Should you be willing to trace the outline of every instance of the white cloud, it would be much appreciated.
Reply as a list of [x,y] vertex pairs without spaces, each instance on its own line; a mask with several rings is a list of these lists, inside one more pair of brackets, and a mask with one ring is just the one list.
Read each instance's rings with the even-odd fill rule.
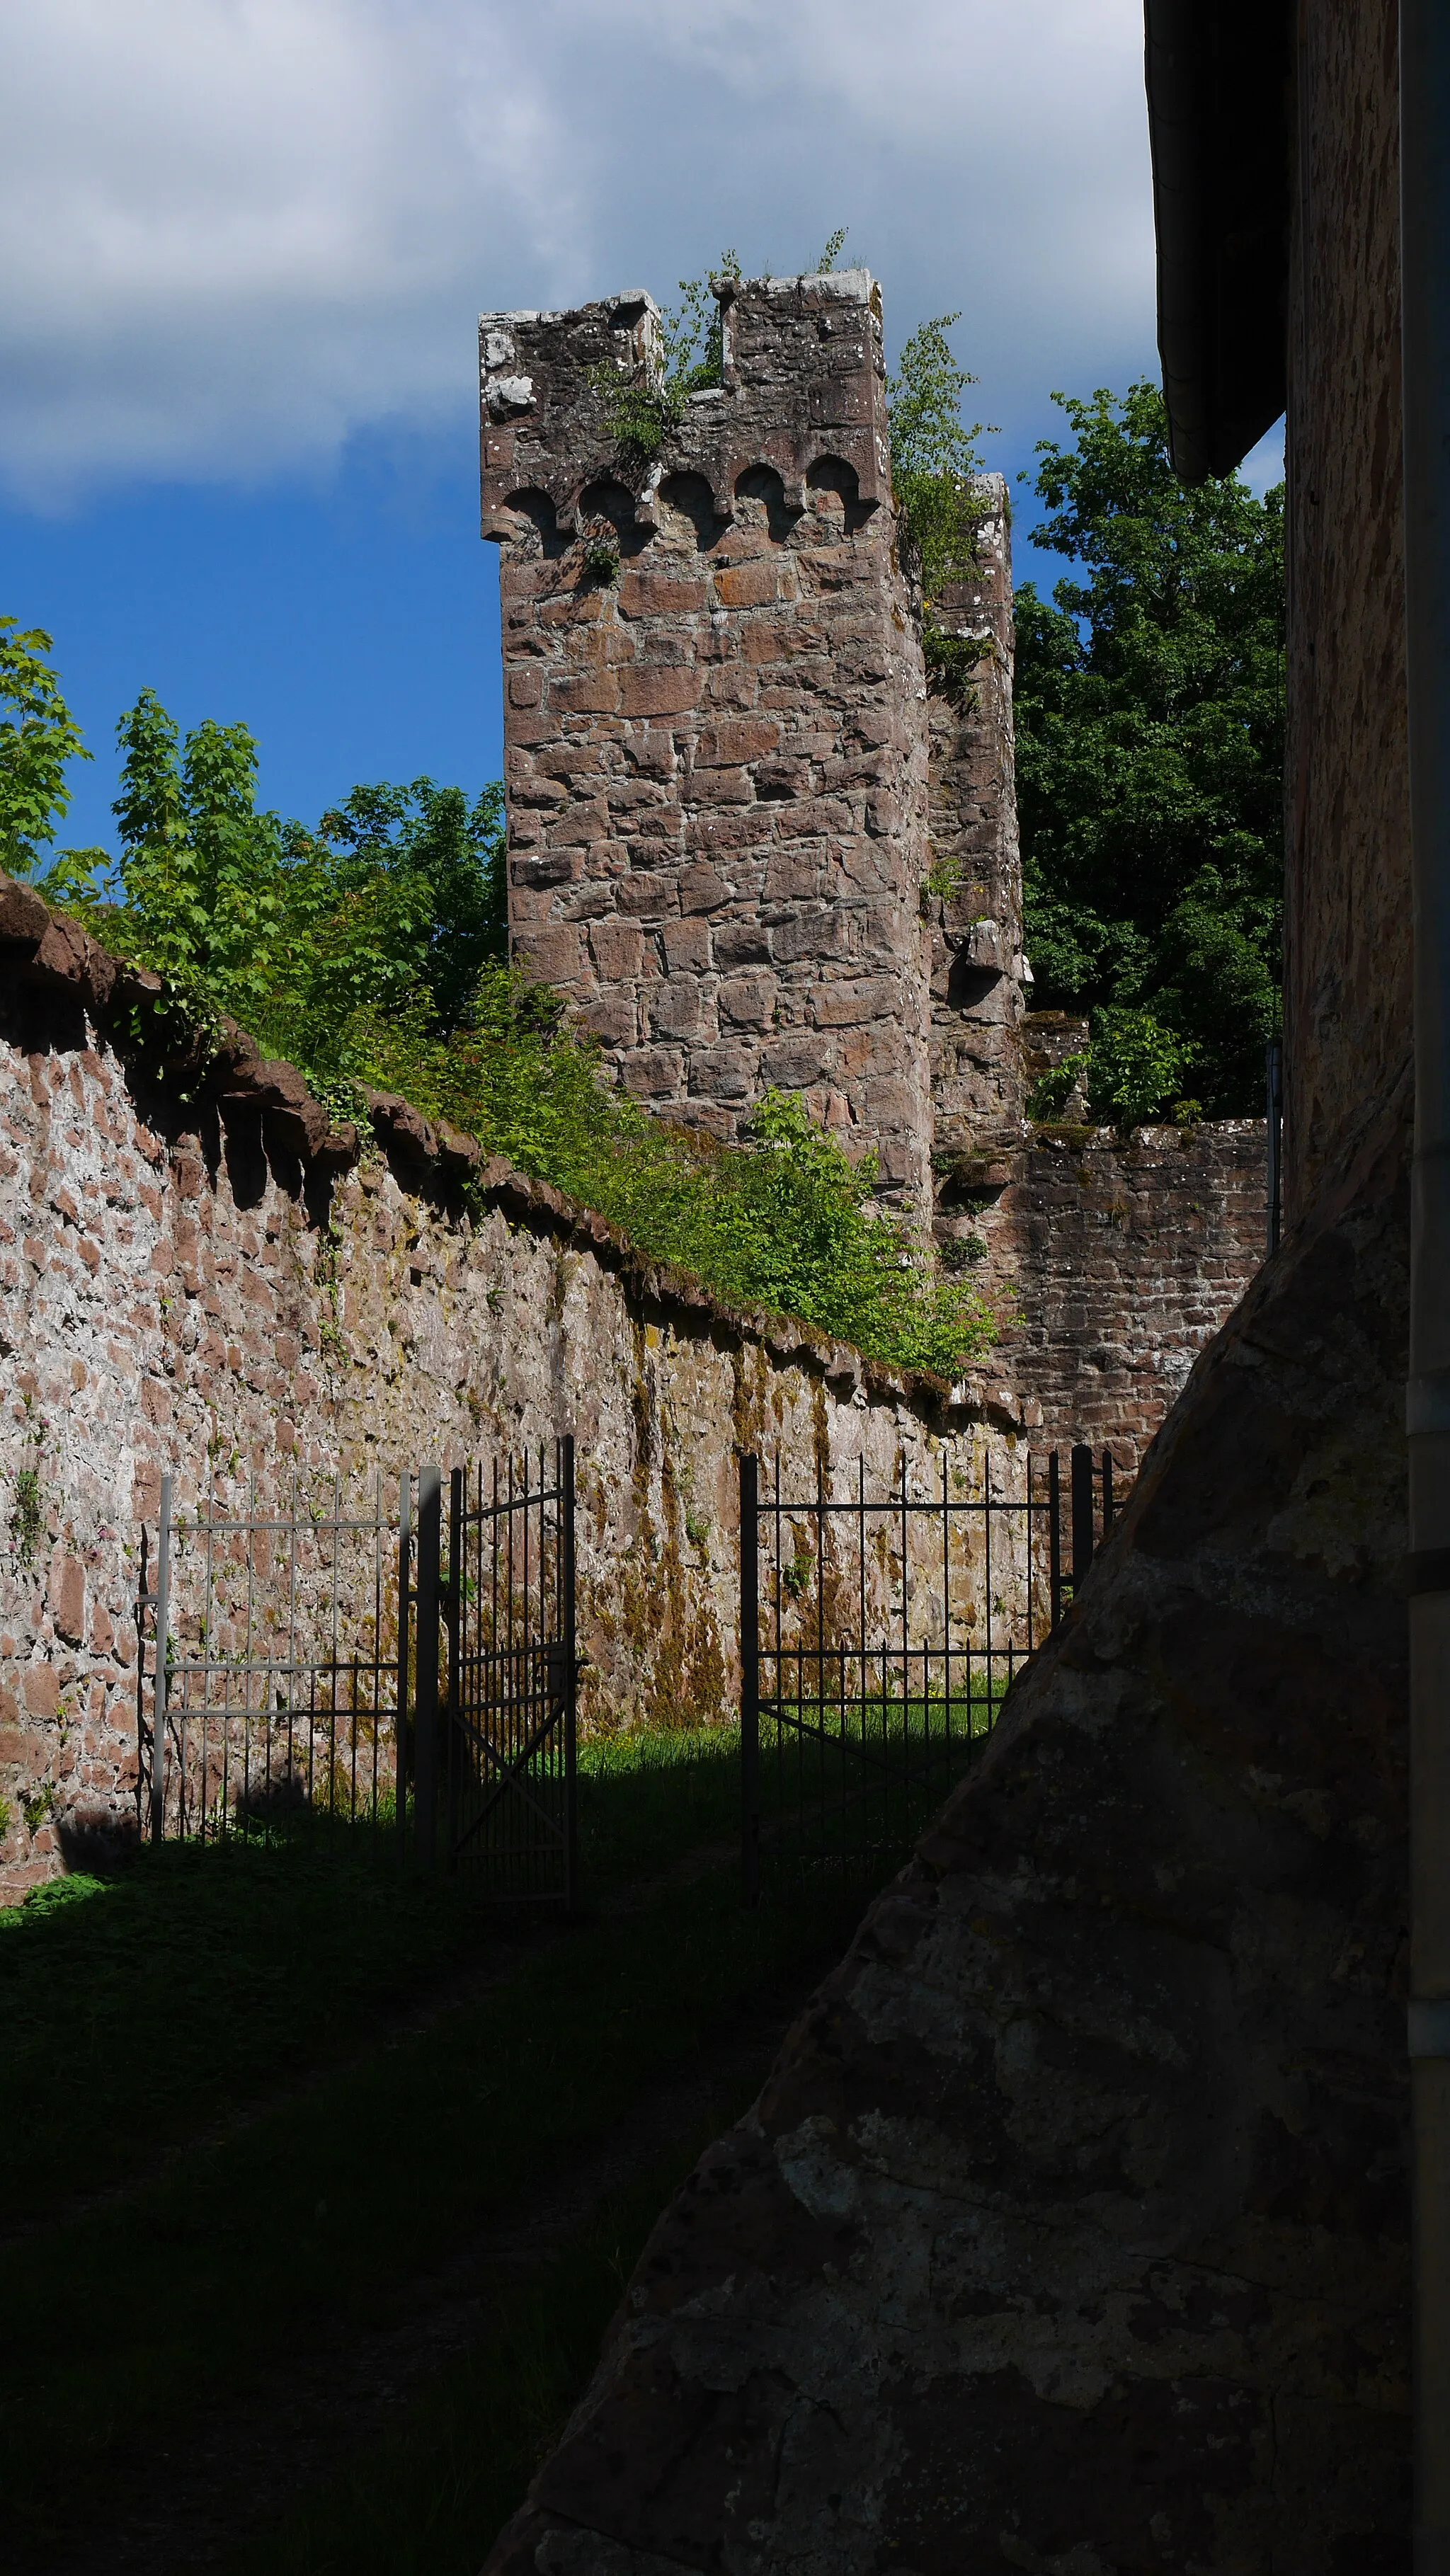
[[1151,349],[1151,242],[1136,0],[843,0],[534,0],[250,0],[0,0],[0,474],[34,500],[131,475],[249,476],[328,457],[353,429],[390,418],[426,423],[471,402],[473,314],[479,306],[571,302],[635,279],[666,292],[730,241],[750,266],[807,260],[836,221],[884,281],[897,327],[950,304],[967,308],[962,338],[998,420],[1035,408],[1049,383],[1118,377]]

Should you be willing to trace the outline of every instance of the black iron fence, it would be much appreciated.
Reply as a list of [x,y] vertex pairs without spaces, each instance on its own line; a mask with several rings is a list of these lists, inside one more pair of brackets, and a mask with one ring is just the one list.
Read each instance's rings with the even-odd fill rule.
[[[272,1839],[337,1827],[424,1869],[466,1870],[500,1900],[574,1904],[578,1890],[575,1446],[569,1439],[442,1477],[435,1466],[347,1493],[336,1479],[273,1478],[265,1497],[230,1486],[183,1510],[164,1478],[155,1549],[145,1536],[138,1618],[138,1822],[154,1840]],[[1118,1509],[1111,1455],[1075,1447],[1068,1461],[965,1442],[899,1468],[888,1490],[870,1484],[864,1463],[801,1492],[776,1461],[740,1460],[740,1771],[746,1887],[753,1898],[769,1878],[830,1870],[869,1878],[901,1859],[989,1730],[1015,1673],[1057,1624]]]
[[266,1837],[303,1815],[367,1824],[375,1834],[392,1829],[399,1813],[402,1695],[406,1688],[406,1638],[398,1624],[397,1516],[379,1476],[368,1493],[348,1502],[337,1479],[305,1480],[295,1473],[261,1503],[253,1489],[228,1498],[213,1494],[189,1510],[176,1503],[173,1477],[162,1477],[156,1553],[144,1535],[138,1608],[138,1823],[152,1839],[216,1840],[232,1832]]
[[275,1479],[268,1493],[215,1491],[189,1508],[178,1504],[173,1477],[163,1477],[155,1547],[143,1531],[138,1623],[138,1825],[153,1841],[275,1840],[322,1826],[357,1830],[423,1868],[469,1866],[498,1897],[573,1900],[575,1836],[574,1466],[572,1440],[543,1452],[451,1474],[447,1560],[443,1556],[440,1470],[431,1466],[347,1498],[338,1479]]
[[777,1458],[764,1476],[755,1456],[741,1457],[741,1743],[744,1877],[752,1900],[768,1877],[824,1870],[873,1878],[901,1859],[991,1726],[1013,1676],[1053,1629],[1112,1524],[1116,1507],[1113,1460],[1082,1445],[1072,1450],[1065,1496],[1059,1457],[964,1449],[909,1470],[903,1460],[891,1491],[870,1491],[863,1463],[844,1490],[819,1471],[813,1494],[791,1487]]
[[[577,1872],[577,1661],[575,1631],[574,1443],[568,1436],[555,1444],[551,1461],[544,1452],[471,1470],[455,1469],[451,1477],[447,1606],[449,1652],[440,1782],[450,1865],[484,1870],[500,1897],[573,1903]],[[426,1806],[431,1849],[433,1790],[419,1761],[419,1843]]]

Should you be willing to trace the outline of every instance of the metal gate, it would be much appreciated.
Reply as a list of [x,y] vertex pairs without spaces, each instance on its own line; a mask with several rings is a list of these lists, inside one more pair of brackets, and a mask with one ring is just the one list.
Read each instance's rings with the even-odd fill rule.
[[144,1529],[138,1598],[137,1823],[152,1841],[278,1840],[318,1826],[348,1830],[424,1869],[469,1867],[489,1896],[574,1901],[576,1843],[573,1441],[562,1440],[549,1467],[544,1452],[451,1471],[447,1561],[442,1554],[442,1479],[434,1466],[346,1497],[339,1479],[276,1475],[261,1498],[253,1485],[218,1487],[183,1505],[171,1475],[162,1479],[156,1545]]
[[[498,1465],[453,1470],[450,1487],[448,1576],[446,1590],[448,1660],[440,1766],[440,1797],[449,1866],[483,1870],[493,1893],[517,1901],[575,1902],[577,1874],[577,1670],[575,1611],[574,1442],[569,1436],[556,1442],[551,1463],[544,1450]],[[433,1792],[420,1761],[417,1803],[420,1849],[432,1836]]]
[[403,1792],[398,1715],[408,1659],[397,1613],[396,1515],[380,1475],[348,1500],[337,1477],[304,1477],[294,1467],[260,1500],[253,1484],[212,1490],[188,1509],[177,1501],[173,1476],[162,1477],[156,1549],[143,1527],[138,1602],[138,1826],[152,1840],[270,1839],[306,1820],[365,1825],[373,1836],[392,1837]]
[[754,1901],[766,1879],[824,1871],[869,1879],[900,1863],[985,1734],[1014,1675],[1056,1625],[1115,1513],[1113,1461],[1075,1447],[1065,1497],[1058,1456],[970,1449],[958,1453],[943,1448],[935,1470],[899,1468],[893,1490],[870,1492],[863,1461],[845,1491],[827,1488],[823,1469],[807,1496],[784,1487],[779,1457],[765,1479],[755,1456],[740,1458],[743,1864],[747,1895]]

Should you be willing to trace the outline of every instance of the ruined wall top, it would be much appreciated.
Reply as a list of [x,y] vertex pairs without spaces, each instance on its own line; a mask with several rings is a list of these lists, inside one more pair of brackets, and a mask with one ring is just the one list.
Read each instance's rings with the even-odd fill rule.
[[[869,507],[891,499],[881,293],[868,271],[861,269],[810,277],[714,280],[722,320],[723,384],[688,397],[684,417],[643,473],[635,524],[653,528],[653,497],[667,477],[693,471],[709,482],[717,517],[732,519],[739,476],[764,464],[780,474],[787,508],[802,509],[811,468],[833,458],[853,469],[859,501]],[[561,528],[572,534],[584,490],[613,466],[618,442],[610,420],[610,392],[598,371],[613,366],[621,387],[659,382],[661,364],[660,310],[643,290],[630,290],[569,312],[486,313],[480,323],[483,535],[506,539],[514,532],[510,503],[527,494],[547,495]]]

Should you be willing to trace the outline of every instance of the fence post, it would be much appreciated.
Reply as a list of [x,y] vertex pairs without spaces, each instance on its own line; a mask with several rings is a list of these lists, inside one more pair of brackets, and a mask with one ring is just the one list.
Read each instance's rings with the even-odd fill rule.
[[447,1825],[449,1853],[455,1849],[463,1789],[459,1736],[462,1719],[462,1697],[460,1659],[463,1628],[463,1582],[465,1551],[465,1468],[455,1467],[450,1474],[449,1557],[443,1601],[448,1647],[448,1668],[444,1743],[446,1767],[441,1802]]
[[399,1513],[398,1624],[398,1665],[396,1713],[396,1823],[399,1859],[406,1857],[408,1772],[407,1747],[409,1683],[411,1603],[411,1503],[412,1471],[406,1468],[400,1473]]
[[1269,1253],[1277,1251],[1281,1232],[1282,1164],[1282,1041],[1275,1037],[1266,1043],[1266,1100],[1268,1163],[1267,1184],[1267,1235]]
[[441,1475],[436,1464],[420,1469],[418,1507],[414,1733],[415,1851],[420,1868],[430,1872],[437,1864],[437,1755],[438,1721],[441,1504]]
[[576,1903],[578,1868],[577,1796],[577,1675],[575,1581],[575,1443],[571,1433],[560,1442],[561,1535],[562,1539],[565,1763],[565,1909],[572,1914]]
[[170,1564],[173,1498],[173,1478],[165,1473],[161,1481],[157,1583],[155,1615],[151,1783],[151,1837],[158,1844],[164,1838],[165,1744],[168,1703],[168,1656]]
[[1060,1622],[1062,1611],[1061,1522],[1060,1465],[1058,1452],[1054,1449],[1049,1455],[1048,1472],[1050,1626],[1054,1631]]
[[1090,1567],[1094,1553],[1094,1464],[1090,1445],[1074,1444],[1071,1453],[1071,1555],[1072,1577],[1075,1599]]
[[753,1906],[759,1902],[760,1848],[759,1777],[759,1608],[758,1583],[758,1458],[741,1454],[739,1461],[740,1515],[740,1591],[739,1638],[741,1685],[742,1862],[746,1903]]

